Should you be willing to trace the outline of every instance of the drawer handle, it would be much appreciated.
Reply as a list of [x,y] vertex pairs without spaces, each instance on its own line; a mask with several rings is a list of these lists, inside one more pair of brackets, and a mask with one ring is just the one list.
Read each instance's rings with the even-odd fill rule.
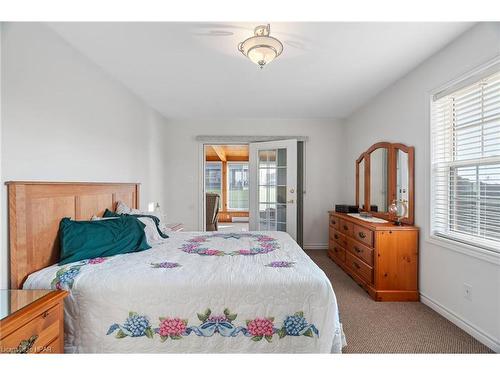
[[336,233],[334,236],[335,239],[339,239],[339,237]]
[[334,247],[334,250],[337,254],[338,250],[337,247]]
[[336,221],[335,220],[331,220],[331,224],[334,225],[336,224]]
[[359,237],[361,238],[365,238],[366,236],[367,235],[363,232],[358,232]]
[[29,351],[33,346],[38,337],[38,335],[34,335],[29,338],[30,339],[22,340],[18,346],[15,350],[14,353],[19,354],[25,354],[29,352]]
[[353,265],[358,269],[360,269],[360,266],[355,262],[353,262]]
[[49,312],[47,311],[46,311],[41,315],[43,317],[41,318],[45,318],[44,319],[48,317],[49,316]]
[[357,253],[361,253],[363,251],[356,246],[354,248],[354,249]]
[[349,229],[347,225],[343,225],[343,229],[346,230],[348,230]]

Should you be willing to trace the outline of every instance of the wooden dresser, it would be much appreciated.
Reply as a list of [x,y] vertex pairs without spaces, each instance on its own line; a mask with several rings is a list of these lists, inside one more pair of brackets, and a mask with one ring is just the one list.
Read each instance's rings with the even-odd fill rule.
[[0,353],[64,353],[64,332],[63,301],[68,292],[64,291],[35,290],[1,290],[1,304],[0,337]]
[[417,279],[418,271],[418,228],[410,225],[396,226],[393,222],[383,223],[373,223],[344,214],[330,211],[329,216],[329,246],[328,255],[334,261],[377,301],[419,301],[419,296]]

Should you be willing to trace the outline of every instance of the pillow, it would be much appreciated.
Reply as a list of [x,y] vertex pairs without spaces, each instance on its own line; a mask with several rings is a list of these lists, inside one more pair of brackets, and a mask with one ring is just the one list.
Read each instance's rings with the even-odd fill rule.
[[[137,216],[137,219],[142,222],[145,226],[144,231],[145,232],[147,241],[150,246],[153,246],[161,244],[164,242],[164,237],[161,236],[159,231],[153,219],[149,217]],[[165,235],[167,239],[169,237]],[[131,215],[134,216],[136,215]]]
[[[121,201],[118,201],[117,204],[116,210],[116,214],[142,215],[150,217],[152,216],[156,217],[159,221],[161,221],[161,217],[160,217],[156,214],[153,212],[141,211],[137,209],[133,208],[130,208],[128,205]],[[159,226],[163,225],[159,222]]]
[[74,221],[69,218],[61,219],[59,231],[61,253],[59,262],[59,266],[81,260],[115,255],[141,251],[152,248],[147,243],[145,231],[144,232],[145,225],[135,217],[123,215],[114,220]]
[[121,201],[119,201],[117,202],[116,213],[119,214],[139,214],[142,212],[137,209],[133,209],[128,206],[128,205]]
[[[169,238],[169,236],[164,233],[160,227],[160,220],[157,216],[153,215],[143,214],[120,214],[116,212],[113,212],[107,209],[106,209],[103,215],[103,219],[113,218],[114,217],[118,217],[124,215],[132,216],[138,218],[148,218],[152,220],[156,228],[156,232],[160,237],[164,239]],[[157,238],[156,236],[155,234],[155,238]],[[151,240],[155,241],[154,239]]]
[[[164,243],[163,238],[160,234],[153,219],[149,217],[145,217],[138,215],[130,215],[137,217],[137,219],[141,221],[145,226],[144,230],[146,237],[147,243],[151,246],[158,245]],[[116,219],[121,216],[108,210],[106,210],[103,217],[99,217],[93,214],[91,221]],[[115,215],[117,216],[110,216]]]

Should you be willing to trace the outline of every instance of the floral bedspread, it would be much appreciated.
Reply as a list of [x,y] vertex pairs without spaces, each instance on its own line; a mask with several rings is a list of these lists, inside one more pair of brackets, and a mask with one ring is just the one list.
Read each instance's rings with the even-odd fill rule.
[[71,292],[65,301],[65,348],[67,352],[131,352],[209,353],[232,352],[316,353],[341,352],[344,341],[335,295],[327,277],[287,233],[279,232],[249,232],[231,233],[209,232],[182,232],[172,234],[164,243],[149,250],[106,258],[96,258],[60,266],[54,265],[30,275],[24,285],[24,289],[64,289]]

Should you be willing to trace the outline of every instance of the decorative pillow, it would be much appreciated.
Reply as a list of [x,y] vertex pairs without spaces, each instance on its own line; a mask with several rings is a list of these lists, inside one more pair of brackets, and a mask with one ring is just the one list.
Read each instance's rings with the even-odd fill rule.
[[61,219],[59,231],[61,253],[59,263],[61,265],[81,260],[115,255],[146,250],[151,248],[147,243],[145,231],[145,224],[134,217],[125,215],[113,220],[74,221],[69,218]]

